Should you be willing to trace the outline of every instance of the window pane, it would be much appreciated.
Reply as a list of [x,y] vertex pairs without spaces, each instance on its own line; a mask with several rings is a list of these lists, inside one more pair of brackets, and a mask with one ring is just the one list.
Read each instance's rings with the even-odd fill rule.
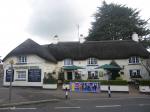
[[17,78],[20,79],[26,79],[26,71],[17,71]]
[[129,70],[130,74],[131,77],[132,75],[132,70]]
[[73,61],[70,59],[65,59],[64,61],[64,65],[73,65]]
[[129,58],[129,63],[133,63],[134,64],[139,63],[139,57],[134,56]]
[[140,58],[136,57],[136,63],[139,63],[139,59]]
[[27,61],[27,57],[25,56],[19,56],[18,59],[19,63],[26,63]]
[[89,58],[88,61],[88,65],[96,65],[97,63],[97,59],[95,58]]
[[140,75],[140,70],[137,70],[137,75]]

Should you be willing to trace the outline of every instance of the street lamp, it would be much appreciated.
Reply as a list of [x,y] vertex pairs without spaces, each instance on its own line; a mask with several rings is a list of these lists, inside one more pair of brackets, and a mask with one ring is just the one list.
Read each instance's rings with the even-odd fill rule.
[[10,70],[11,70],[10,76],[10,80],[9,93],[9,103],[11,103],[12,91],[12,84],[13,72],[13,66],[14,62],[15,61],[11,60],[9,62],[11,66]]

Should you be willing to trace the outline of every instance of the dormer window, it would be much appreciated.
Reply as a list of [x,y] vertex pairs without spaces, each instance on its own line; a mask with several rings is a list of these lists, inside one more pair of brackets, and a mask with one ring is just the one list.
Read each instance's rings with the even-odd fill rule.
[[139,62],[139,57],[135,56],[131,57],[129,59],[129,64],[138,64]]
[[74,65],[73,64],[73,60],[71,59],[65,59],[64,62],[64,66]]
[[19,56],[18,59],[18,63],[27,63],[27,56]]
[[95,58],[89,58],[87,64],[90,65],[97,65],[97,59]]

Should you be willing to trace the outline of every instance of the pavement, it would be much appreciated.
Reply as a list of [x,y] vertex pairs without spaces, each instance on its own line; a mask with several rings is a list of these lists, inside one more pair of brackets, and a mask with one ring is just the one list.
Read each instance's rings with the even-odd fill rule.
[[[0,79],[0,106],[4,106],[21,105],[33,104],[37,103],[52,102],[66,101],[65,96],[65,92],[60,88],[56,90],[45,90],[41,88],[35,87],[12,87],[12,92],[11,105],[9,105],[9,87],[3,87],[2,84],[2,79]],[[98,100],[104,99],[108,99],[108,95],[107,92],[93,93],[85,93],[79,92],[81,93],[75,92],[71,92],[70,91],[68,100],[74,100],[78,101],[78,100],[82,101],[93,100],[100,99]],[[112,93],[112,98],[109,98],[110,99],[116,99],[137,98],[149,98],[149,95],[143,94],[136,92],[135,94],[134,92],[130,93],[114,92],[116,93]]]

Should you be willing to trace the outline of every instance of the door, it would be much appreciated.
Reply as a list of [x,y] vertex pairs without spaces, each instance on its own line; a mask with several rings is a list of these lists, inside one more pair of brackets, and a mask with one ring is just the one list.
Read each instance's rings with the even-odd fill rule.
[[72,72],[67,72],[67,78],[68,80],[72,80]]

